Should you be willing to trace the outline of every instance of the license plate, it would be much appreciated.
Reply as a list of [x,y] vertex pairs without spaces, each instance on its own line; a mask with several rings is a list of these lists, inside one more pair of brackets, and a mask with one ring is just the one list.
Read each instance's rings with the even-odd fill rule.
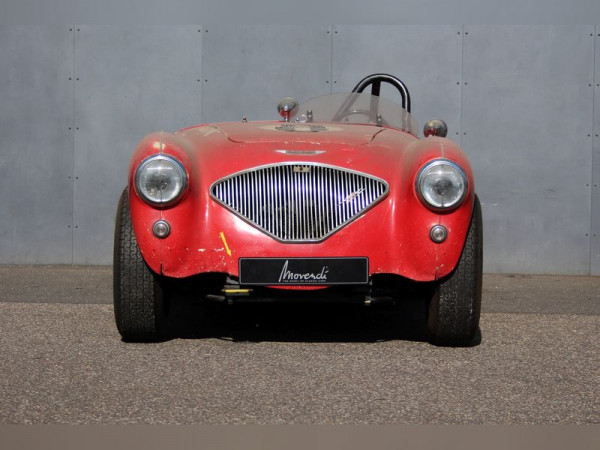
[[347,258],[239,258],[239,270],[240,284],[261,285],[325,285],[348,284],[368,284],[368,258],[362,257],[351,257]]

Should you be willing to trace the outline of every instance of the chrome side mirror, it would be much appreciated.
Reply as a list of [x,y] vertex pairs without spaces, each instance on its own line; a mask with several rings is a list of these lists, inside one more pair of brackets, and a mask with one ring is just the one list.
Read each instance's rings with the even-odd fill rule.
[[448,132],[448,128],[446,123],[442,120],[438,119],[432,119],[427,122],[424,126],[423,133],[425,137],[433,136],[446,137]]
[[296,99],[289,97],[283,97],[279,102],[277,106],[277,110],[278,114],[282,117],[284,122],[290,122],[290,117],[294,109],[297,109],[298,103]]

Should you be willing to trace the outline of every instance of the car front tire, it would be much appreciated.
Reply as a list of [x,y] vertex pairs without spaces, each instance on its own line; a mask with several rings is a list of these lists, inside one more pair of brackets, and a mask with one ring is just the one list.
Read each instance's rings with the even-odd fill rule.
[[117,328],[124,341],[139,342],[158,341],[164,337],[167,319],[167,300],[160,276],[151,271],[143,259],[139,249],[133,228],[130,213],[128,189],[124,189],[119,202],[116,219],[115,230],[113,270],[113,288],[114,310]]
[[427,322],[427,333],[429,341],[433,344],[441,346],[468,346],[472,345],[478,329],[481,305],[482,279],[482,218],[480,202],[476,195],[470,226],[461,256],[457,266],[452,273],[437,285],[429,302]]

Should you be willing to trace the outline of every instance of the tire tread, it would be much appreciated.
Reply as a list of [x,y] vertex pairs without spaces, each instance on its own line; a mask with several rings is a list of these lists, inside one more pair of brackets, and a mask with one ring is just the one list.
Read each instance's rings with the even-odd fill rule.
[[478,329],[481,305],[483,251],[482,250],[482,219],[480,202],[476,195],[472,217],[462,253],[456,268],[450,275],[440,282],[430,301],[427,326],[429,339],[433,344],[447,346],[468,346],[472,344]]
[[131,220],[129,204],[129,192],[127,188],[122,193],[119,203],[116,217],[113,270],[113,289],[115,317],[117,328],[125,341],[153,341],[161,338],[164,319],[164,294],[159,282],[159,276],[150,270],[143,258],[138,246]]

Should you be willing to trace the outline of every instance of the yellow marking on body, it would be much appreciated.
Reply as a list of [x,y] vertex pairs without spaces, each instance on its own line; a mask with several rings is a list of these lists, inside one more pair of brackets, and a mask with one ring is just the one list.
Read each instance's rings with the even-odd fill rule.
[[228,245],[223,231],[221,231],[220,234],[221,239],[225,246],[226,251],[229,256],[233,255]]

